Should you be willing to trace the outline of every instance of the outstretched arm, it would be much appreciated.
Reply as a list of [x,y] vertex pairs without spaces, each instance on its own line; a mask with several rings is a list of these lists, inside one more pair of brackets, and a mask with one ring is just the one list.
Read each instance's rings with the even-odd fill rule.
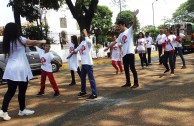
[[25,42],[26,46],[34,46],[46,43],[46,40],[26,40],[26,44]]
[[133,26],[132,24],[133,31],[135,29],[136,25],[136,16],[139,12],[138,8],[137,11],[136,9],[133,13]]

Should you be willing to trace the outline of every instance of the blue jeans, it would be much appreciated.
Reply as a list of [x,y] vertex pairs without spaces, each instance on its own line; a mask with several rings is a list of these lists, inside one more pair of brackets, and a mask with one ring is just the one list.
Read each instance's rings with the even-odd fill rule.
[[93,74],[93,69],[92,65],[84,65],[86,64],[82,65],[81,72],[81,92],[86,92],[86,74],[88,74],[88,77],[89,79],[92,92],[93,95],[97,95],[96,90],[96,84]]
[[175,67],[176,65],[176,59],[177,51],[182,61],[184,67],[185,65],[185,60],[183,56],[183,52],[182,47],[176,47],[175,50],[174,61]]

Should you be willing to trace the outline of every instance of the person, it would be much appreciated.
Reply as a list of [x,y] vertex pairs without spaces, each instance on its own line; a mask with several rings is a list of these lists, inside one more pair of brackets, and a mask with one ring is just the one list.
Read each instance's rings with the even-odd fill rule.
[[78,97],[85,97],[87,95],[86,88],[86,74],[88,74],[88,77],[89,79],[92,92],[92,94],[86,99],[91,100],[92,100],[97,98],[96,83],[95,78],[94,80],[93,70],[93,66],[92,68],[93,63],[92,56],[91,57],[92,46],[92,42],[89,38],[88,35],[88,31],[87,33],[86,29],[83,29],[82,31],[82,35],[81,40],[82,40],[78,47],[67,57],[68,60],[71,56],[79,51],[81,56],[81,61],[82,65],[81,70],[81,91],[78,95]]
[[150,38],[149,32],[146,32],[145,35],[146,46],[147,50],[148,58],[148,64],[151,65],[151,55],[152,45],[153,41],[151,36]]
[[[185,59],[184,59],[182,47],[182,43],[183,43],[185,39],[185,35],[179,32],[179,29],[176,29],[175,33],[177,36],[178,37],[174,40],[177,42],[177,50],[180,57],[182,61],[183,67],[182,65],[181,69],[185,69],[186,67]],[[176,60],[175,58],[175,62],[176,64]]]
[[50,82],[55,93],[54,92],[54,97],[59,96],[60,96],[59,88],[58,87],[56,83],[55,79],[53,75],[51,61],[53,61],[59,64],[59,65],[63,65],[56,59],[55,58],[55,57],[51,51],[50,53],[50,44],[51,43],[47,42],[43,45],[43,49],[39,48],[41,47],[36,46],[36,49],[40,57],[41,63],[42,63],[41,66],[41,77],[40,90],[37,95],[37,96],[41,96],[45,94],[45,86],[46,76],[48,76]]
[[43,43],[45,43],[45,41],[30,40],[25,38],[25,37],[20,36],[19,28],[17,24],[15,23],[9,22],[11,23],[7,23],[3,32],[4,37],[3,38],[3,43],[2,47],[3,51],[3,54],[5,54],[5,58],[9,58],[8,59],[3,76],[3,79],[7,80],[8,89],[4,96],[2,107],[0,111],[0,117],[4,119],[5,120],[10,120],[11,118],[8,114],[8,107],[10,102],[16,91],[16,90],[18,86],[19,91],[18,96],[19,107],[19,111],[18,115],[21,116],[34,114],[34,110],[27,109],[25,104],[26,100],[26,92],[28,84],[28,81],[33,78],[29,63],[26,56],[25,50],[25,46],[34,46]]
[[[110,48],[112,62],[112,66],[116,69],[116,74],[118,74],[120,68],[120,73],[124,72],[123,71],[122,65],[121,62],[122,53],[122,49],[121,45],[120,45],[117,43],[113,45],[112,48]],[[117,35],[115,34],[112,35],[112,40],[115,41],[117,37]],[[116,66],[118,65],[118,67]],[[117,68],[119,67],[119,69]],[[117,62],[117,65],[116,64]]]
[[[164,38],[163,36],[162,53],[161,55],[164,55],[163,60],[163,65],[165,66],[166,70],[163,72],[166,73],[170,71],[171,68],[171,74],[173,77],[174,73],[174,56],[173,58],[174,54],[174,48],[172,44],[173,40],[175,39],[173,35],[170,35],[170,31],[167,27],[166,29],[165,27],[164,32],[166,36]],[[168,59],[170,64],[170,68],[169,70],[169,66],[167,62],[168,62]]]
[[[125,20],[121,19],[117,22],[119,28],[121,32],[119,36],[116,40],[117,41],[112,42],[104,51],[106,51],[116,43],[121,43],[123,48],[123,62],[126,79],[126,83],[121,87],[127,87],[136,88],[139,86],[138,81],[138,77],[137,72],[135,66],[135,53],[133,39],[133,35],[136,24],[136,15],[138,14],[139,10],[137,10],[133,12],[133,23],[131,27],[129,28],[127,28],[127,24]],[[133,74],[134,80],[134,85],[131,87],[130,76],[129,69],[129,65]]]
[[159,56],[158,54],[159,58],[159,65],[162,65],[163,60],[162,62],[163,57],[161,56],[162,52],[162,38],[165,37],[165,34],[163,34],[163,30],[160,30],[160,32],[157,37],[156,40],[156,41],[158,48],[158,52]]
[[[78,53],[75,54],[71,56],[73,57],[69,58],[68,64],[69,62],[69,67],[71,74],[72,81],[71,82],[69,85],[69,86],[76,85],[75,76],[74,71],[77,71],[78,74],[81,79],[81,72],[79,66],[78,57]],[[77,49],[78,43],[78,41],[77,36],[73,35],[72,37],[71,35],[71,42],[69,44],[69,53],[72,53],[73,52],[76,47]]]
[[144,64],[145,62],[147,67],[148,65],[148,64],[146,56],[146,49],[147,51],[146,46],[146,40],[145,42],[144,34],[141,32],[139,32],[138,37],[137,43],[137,47],[139,55],[141,62],[142,69],[144,68]]

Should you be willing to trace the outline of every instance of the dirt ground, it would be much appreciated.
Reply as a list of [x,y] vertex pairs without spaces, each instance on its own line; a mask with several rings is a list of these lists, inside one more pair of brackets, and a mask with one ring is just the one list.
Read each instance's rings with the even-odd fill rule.
[[[129,88],[120,88],[125,82],[125,75],[123,72],[116,75],[114,70],[110,63],[110,59],[106,58],[102,58],[94,59],[95,64],[94,67],[94,74],[97,86],[98,98],[96,101],[88,101],[84,99],[78,99],[77,96],[80,90],[80,80],[75,72],[77,85],[73,86],[68,85],[71,81],[70,71],[64,67],[58,72],[54,74],[56,80],[60,90],[61,96],[59,97],[53,97],[54,92],[51,87],[51,86],[47,78],[45,95],[40,97],[35,96],[39,92],[40,75],[36,75],[34,79],[29,82],[26,99],[27,107],[36,111],[34,115],[21,117],[17,116],[18,110],[17,94],[15,95],[10,104],[9,109],[9,115],[13,118],[9,121],[4,121],[0,118],[0,126],[26,126],[24,125],[32,126],[78,126],[76,125],[84,126],[113,126],[136,125],[166,125],[177,124],[177,120],[179,125],[191,125],[188,122],[194,122],[191,118],[194,117],[193,111],[194,99],[194,94],[190,90],[186,92],[190,93],[183,101],[186,104],[176,107],[176,102],[179,103],[180,99],[173,99],[168,102],[170,108],[166,109],[161,105],[167,104],[166,97],[171,97],[167,87],[176,85],[176,89],[174,86],[173,88],[178,90],[178,86],[183,86],[185,82],[188,85],[194,82],[193,78],[194,72],[193,68],[194,62],[193,64],[194,58],[192,53],[185,56],[187,67],[186,69],[181,69],[181,63],[180,58],[177,58],[177,63],[175,71],[175,76],[171,78],[170,74],[163,74],[165,69],[162,65],[158,65],[158,59],[153,57],[153,64],[143,70],[140,66],[140,61],[136,61],[136,69],[137,69],[140,87],[138,89],[132,90]],[[0,86],[0,103],[2,103],[3,97],[7,89],[6,85]],[[91,92],[89,82],[87,80],[87,91],[89,95]],[[145,106],[149,106],[149,109],[140,109]],[[172,109],[176,109],[176,113],[169,111]],[[138,111],[141,110],[137,115],[132,112]],[[133,85],[133,77],[131,74],[131,81]],[[152,99],[153,101],[145,102],[143,101]],[[170,118],[165,117],[168,115],[174,116]],[[126,102],[130,108],[124,106]],[[154,99],[157,104],[151,106],[154,102]],[[159,91],[165,89],[166,92]],[[175,118],[176,114],[180,118]],[[133,106],[134,102],[138,105]],[[161,95],[167,95],[165,98]],[[187,122],[184,122],[187,116]],[[175,92],[173,96],[177,96]],[[141,104],[143,106],[137,106]],[[184,116],[184,119],[180,117]]]

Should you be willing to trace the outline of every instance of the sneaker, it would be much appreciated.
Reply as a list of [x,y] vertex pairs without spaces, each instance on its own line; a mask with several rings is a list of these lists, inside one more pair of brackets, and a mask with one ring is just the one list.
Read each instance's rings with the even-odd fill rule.
[[36,95],[39,96],[43,96],[45,94],[42,92],[40,92]]
[[76,85],[75,81],[74,83],[72,82],[68,85],[71,86]]
[[87,93],[85,92],[80,92],[78,95],[78,97],[82,97],[86,96]]
[[31,115],[35,113],[35,111],[27,109],[24,109],[22,112],[20,109],[18,115],[21,116],[27,115]]
[[171,70],[167,69],[163,72],[166,73],[170,71]]
[[53,96],[56,97],[60,96],[60,93],[59,92],[55,92]]
[[92,100],[97,98],[97,95],[92,94],[85,100]]
[[8,112],[3,112],[1,109],[0,111],[0,117],[1,117],[6,121],[10,120],[11,118],[8,114]]
[[130,84],[125,83],[127,84],[120,86],[123,87],[130,87],[132,85]]
[[185,69],[187,67],[185,65],[181,67],[181,69]]
[[140,86],[136,84],[137,85],[133,85],[131,88],[136,88]]

